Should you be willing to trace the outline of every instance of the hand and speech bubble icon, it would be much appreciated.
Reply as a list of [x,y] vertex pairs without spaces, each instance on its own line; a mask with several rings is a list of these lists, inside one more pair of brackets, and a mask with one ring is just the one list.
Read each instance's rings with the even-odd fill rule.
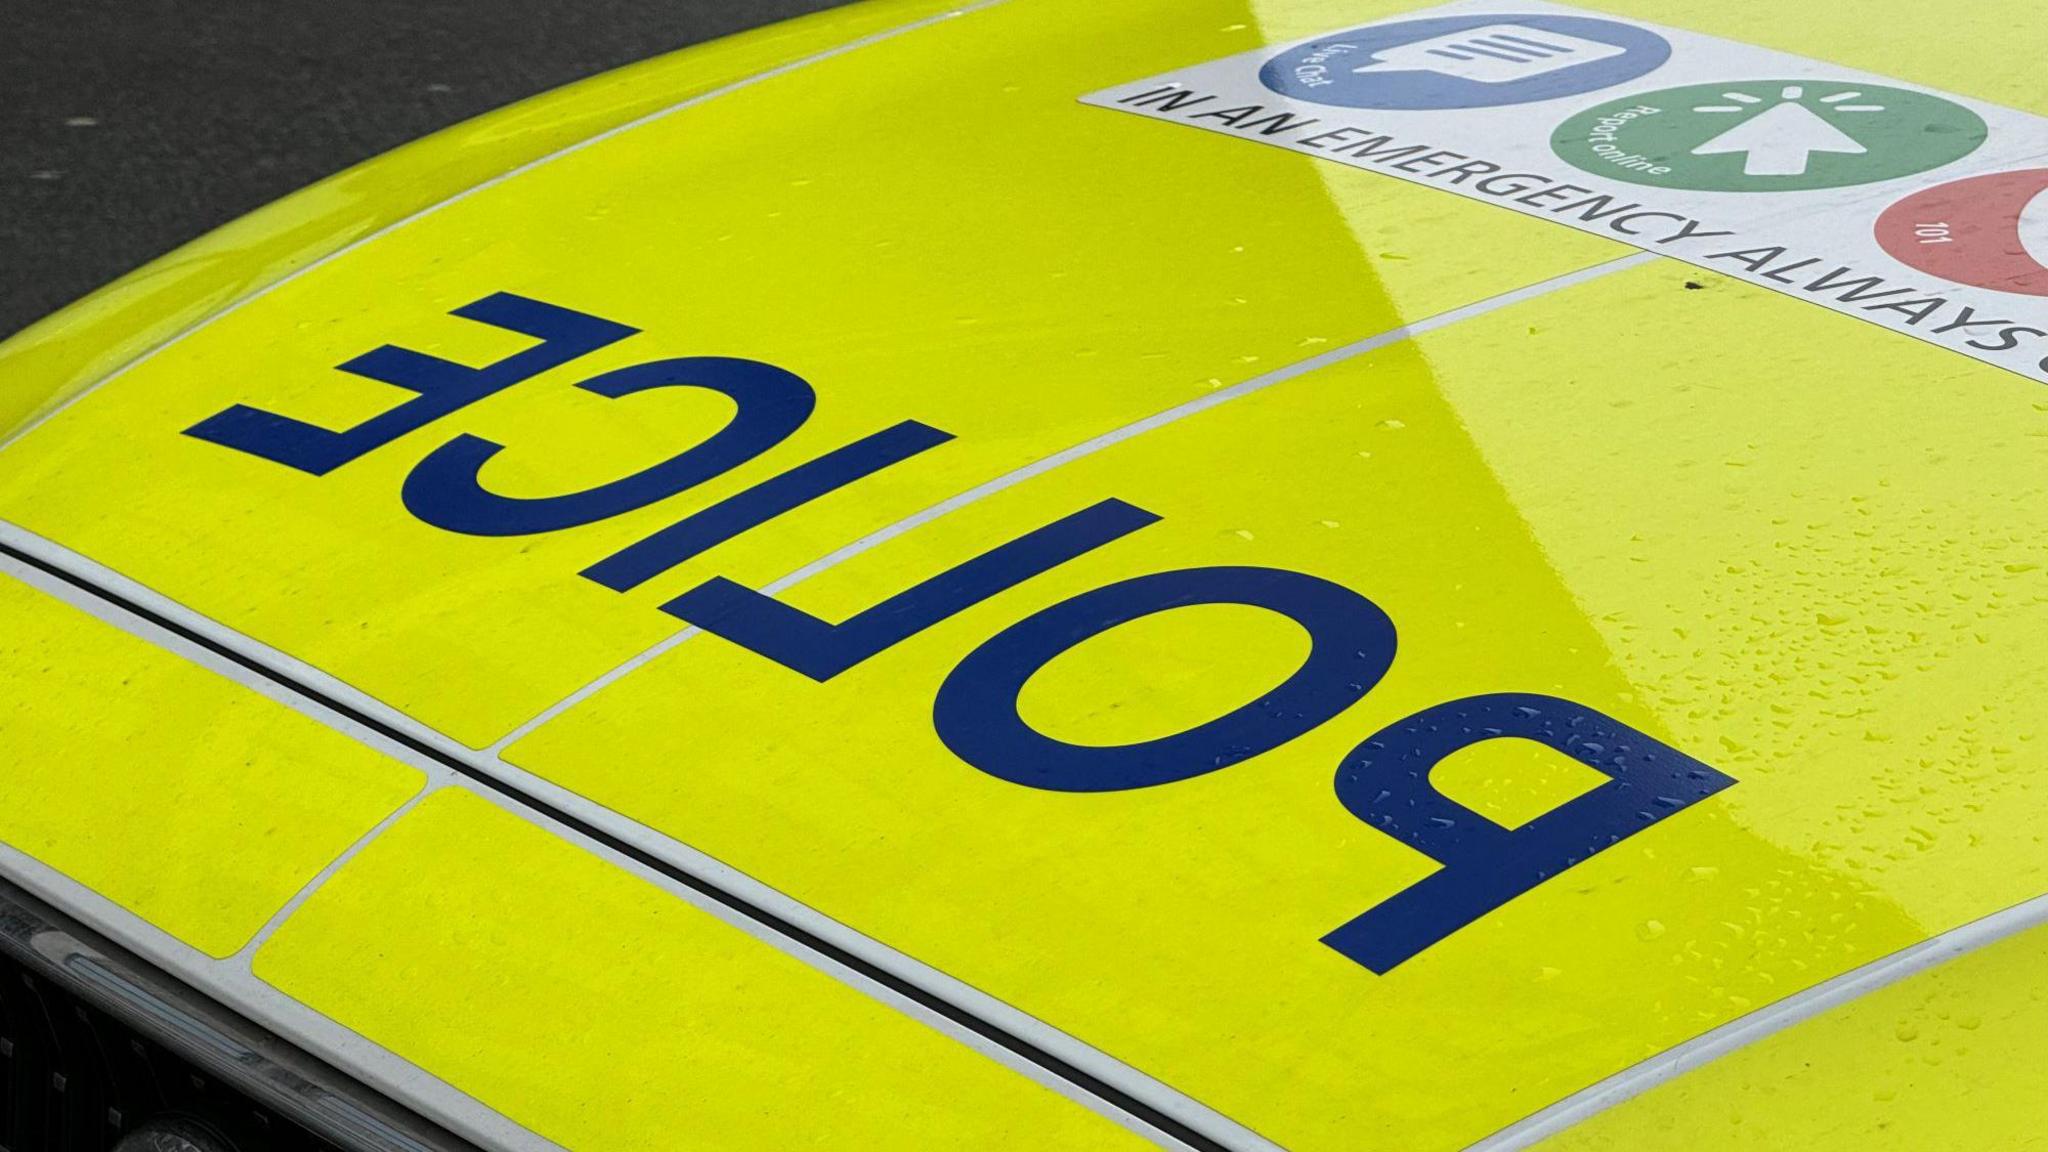
[[1498,23],[1465,32],[1447,34],[1382,50],[1372,61],[1351,70],[1355,73],[1382,71],[1427,71],[1488,84],[1508,83],[1624,54],[1628,50],[1617,45],[1510,23]]
[[1496,13],[1406,20],[1355,28],[1294,46],[1269,58],[1260,69],[1260,82],[1275,92],[1310,103],[1369,109],[1424,110],[1502,106],[1572,96],[1626,82],[1654,70],[1670,57],[1670,43],[1649,29],[1619,21],[1577,16]]

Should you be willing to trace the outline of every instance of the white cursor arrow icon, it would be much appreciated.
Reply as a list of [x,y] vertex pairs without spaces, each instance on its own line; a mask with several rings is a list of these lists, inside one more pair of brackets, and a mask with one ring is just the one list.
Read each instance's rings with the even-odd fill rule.
[[1868,149],[1798,102],[1786,100],[1691,149],[1694,155],[1745,153],[1744,174],[1753,176],[1804,175],[1813,152],[1864,154]]

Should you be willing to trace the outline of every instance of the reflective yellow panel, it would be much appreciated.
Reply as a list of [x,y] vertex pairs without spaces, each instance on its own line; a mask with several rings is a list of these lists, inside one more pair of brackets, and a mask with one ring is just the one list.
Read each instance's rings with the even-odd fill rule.
[[[2040,386],[1801,303],[1678,266],[1648,266],[1475,317],[1153,429],[940,516],[775,596],[835,622],[1009,540],[1115,496],[1162,518],[833,674],[803,675],[718,636],[696,636],[509,749],[511,760],[661,829],[1184,1090],[1293,1149],[1455,1149],[1643,1058],[1823,979],[2043,890],[2040,685],[2048,674],[2048,405]],[[869,532],[1117,427],[1354,341],[1620,254],[1610,243],[1417,186],[1075,103],[1107,85],[1411,7],[1402,3],[1017,0],[770,79],[536,169],[399,229],[197,332],[0,454],[0,513],[481,746],[679,627],[655,606],[715,574],[757,589]],[[493,967],[507,957],[525,995],[568,995],[614,1049],[658,1065],[675,1030],[645,1032],[646,987],[683,978],[632,950],[613,968],[581,961],[632,916],[595,916],[561,946],[552,892],[611,888],[595,907],[675,906],[556,844],[490,870],[506,818],[430,806],[415,827],[476,823],[460,837],[399,832],[288,928],[260,970],[335,1015],[550,1133],[637,1146],[667,1112],[581,1107],[606,1065],[554,1067]],[[1296,571],[1372,599],[1399,637],[1382,679],[1373,635],[1321,652],[1295,623],[1244,605],[1178,608],[1072,645],[1016,688],[1023,729],[1096,750],[1172,734],[1242,707],[1309,730],[1282,745],[1206,747],[1155,786],[1053,790],[1049,762],[973,768],[934,729],[936,700],[958,664],[1019,620],[1114,582],[1203,565]],[[1591,761],[1662,747],[1701,763],[1536,885],[1386,965],[1352,959],[1322,937],[1445,871],[1418,845],[1511,844],[1590,798],[1583,772],[1513,745],[1406,771],[1372,767],[1380,748],[1504,721],[1426,710],[1500,692],[1547,695],[1639,731]],[[480,471],[490,490],[533,498],[614,480],[708,438],[735,408],[699,390],[607,395],[571,386],[598,373],[673,356],[751,357],[809,380],[818,409],[786,442],[692,490],[584,527],[496,538],[427,527],[400,499],[409,472],[440,445],[506,444]],[[446,313],[509,291],[642,330],[315,476],[179,433],[236,402],[339,428],[390,410],[413,394],[333,367],[384,343],[476,366],[531,352],[532,339]],[[1901,1],[1841,7],[1641,1],[1624,11],[2042,111],[2020,4],[1981,6],[1938,36],[1900,37],[1924,12]],[[855,440],[915,420],[953,438],[721,543],[621,596],[576,574],[616,549]],[[1319,657],[1354,670],[1334,719],[1263,690]],[[372,980],[347,960],[373,921],[413,915]],[[1473,809],[1441,824],[1397,802],[1428,783]],[[754,1084],[801,1082],[810,1058],[746,1066]],[[769,996],[750,1037],[797,1028]],[[474,908],[522,932],[468,932]],[[498,885],[507,866],[536,869],[533,885]]]
[[10,578],[0,577],[0,840],[43,862],[206,953],[222,957],[235,951],[307,881],[420,787],[422,773],[371,751],[313,720],[97,620]]
[[2036,928],[1886,988],[1707,1064],[1538,1145],[1542,1152],[1684,1152],[1696,1149],[1800,1149],[1809,1152],[1925,1152],[1950,1149],[2036,1150],[2048,1145],[2042,1129],[2041,1069],[2048,1064],[2048,929]]
[[[1238,3],[1104,5],[1063,0],[999,5],[777,76],[566,156],[404,226],[192,334],[0,454],[0,514],[333,674],[469,743],[482,746],[678,627],[655,606],[714,572],[758,585],[978,482],[1151,413],[1363,336],[1621,253],[1613,244],[1415,188],[1080,106],[1077,95],[1188,58],[1240,50],[1257,35]],[[520,498],[574,492],[660,462],[718,430],[733,406],[701,390],[670,388],[612,399],[571,386],[600,372],[666,357],[706,355],[760,359],[805,378],[818,406],[801,430],[754,460],[660,504],[582,527],[509,538],[457,534],[415,519],[399,496],[409,471],[433,448],[465,433],[508,446],[481,470],[486,487]],[[238,402],[329,427],[349,427],[413,395],[334,367],[386,342],[475,366],[519,352],[533,339],[446,313],[504,290],[643,330],[318,476],[180,433]],[[902,421],[919,421],[954,438],[839,489],[621,596],[576,573],[684,515]],[[1241,203],[1221,190],[1253,187],[1257,198]]]
[[[782,593],[784,602],[835,621],[1048,519],[1117,496],[1163,518],[818,683],[718,636],[696,637],[510,749],[509,758],[660,828],[1189,1092],[1292,1149],[1454,1149],[1708,1027],[2044,888],[2041,712],[2031,696],[2048,671],[2048,594],[2037,546],[2048,534],[2048,397],[2024,379],[1747,287],[1668,263],[1627,271],[1488,314],[1193,415],[958,511]],[[1201,565],[1267,565],[1325,577],[1374,600],[1398,629],[1398,654],[1382,682],[1343,715],[1268,753],[1175,783],[1095,794],[1021,786],[965,764],[934,732],[935,698],[967,653],[1028,614],[1118,579]],[[1406,716],[1450,700],[1492,692],[1548,693],[1612,716],[1735,778],[1733,786],[1607,848],[1378,975],[1319,939],[1435,870],[1430,858],[1340,804],[1332,781],[1352,746]],[[1042,732],[1076,744],[1124,743],[1203,720],[1274,685],[1303,658],[1300,628],[1264,610],[1208,608],[1167,614],[1078,644],[1029,679],[1018,708]],[[1586,781],[1526,755],[1445,768],[1442,786],[1510,825],[1578,793]],[[1482,779],[1513,768],[1520,796]]]
[[1151,1146],[1137,1136],[868,997],[469,793],[450,790],[431,797],[336,874],[255,954],[256,975],[562,1145],[583,1152],[642,1152],[649,1149],[1134,1149]]

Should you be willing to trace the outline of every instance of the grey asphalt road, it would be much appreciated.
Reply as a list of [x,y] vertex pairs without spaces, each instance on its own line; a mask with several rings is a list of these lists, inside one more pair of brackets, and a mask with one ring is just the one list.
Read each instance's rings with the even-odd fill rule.
[[656,54],[844,2],[840,0],[0,0],[0,335],[8,334],[185,241],[313,181],[436,129],[571,81]]

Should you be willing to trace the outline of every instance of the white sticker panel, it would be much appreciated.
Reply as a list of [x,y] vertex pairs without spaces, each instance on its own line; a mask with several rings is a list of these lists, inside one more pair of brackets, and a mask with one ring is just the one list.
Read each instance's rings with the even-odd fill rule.
[[2036,379],[2048,377],[2048,123],[2032,115],[1832,64],[1676,29],[1537,2],[1465,0],[1148,77],[1086,96],[1083,102],[1231,135],[1490,202],[1676,258],[1834,309]]

